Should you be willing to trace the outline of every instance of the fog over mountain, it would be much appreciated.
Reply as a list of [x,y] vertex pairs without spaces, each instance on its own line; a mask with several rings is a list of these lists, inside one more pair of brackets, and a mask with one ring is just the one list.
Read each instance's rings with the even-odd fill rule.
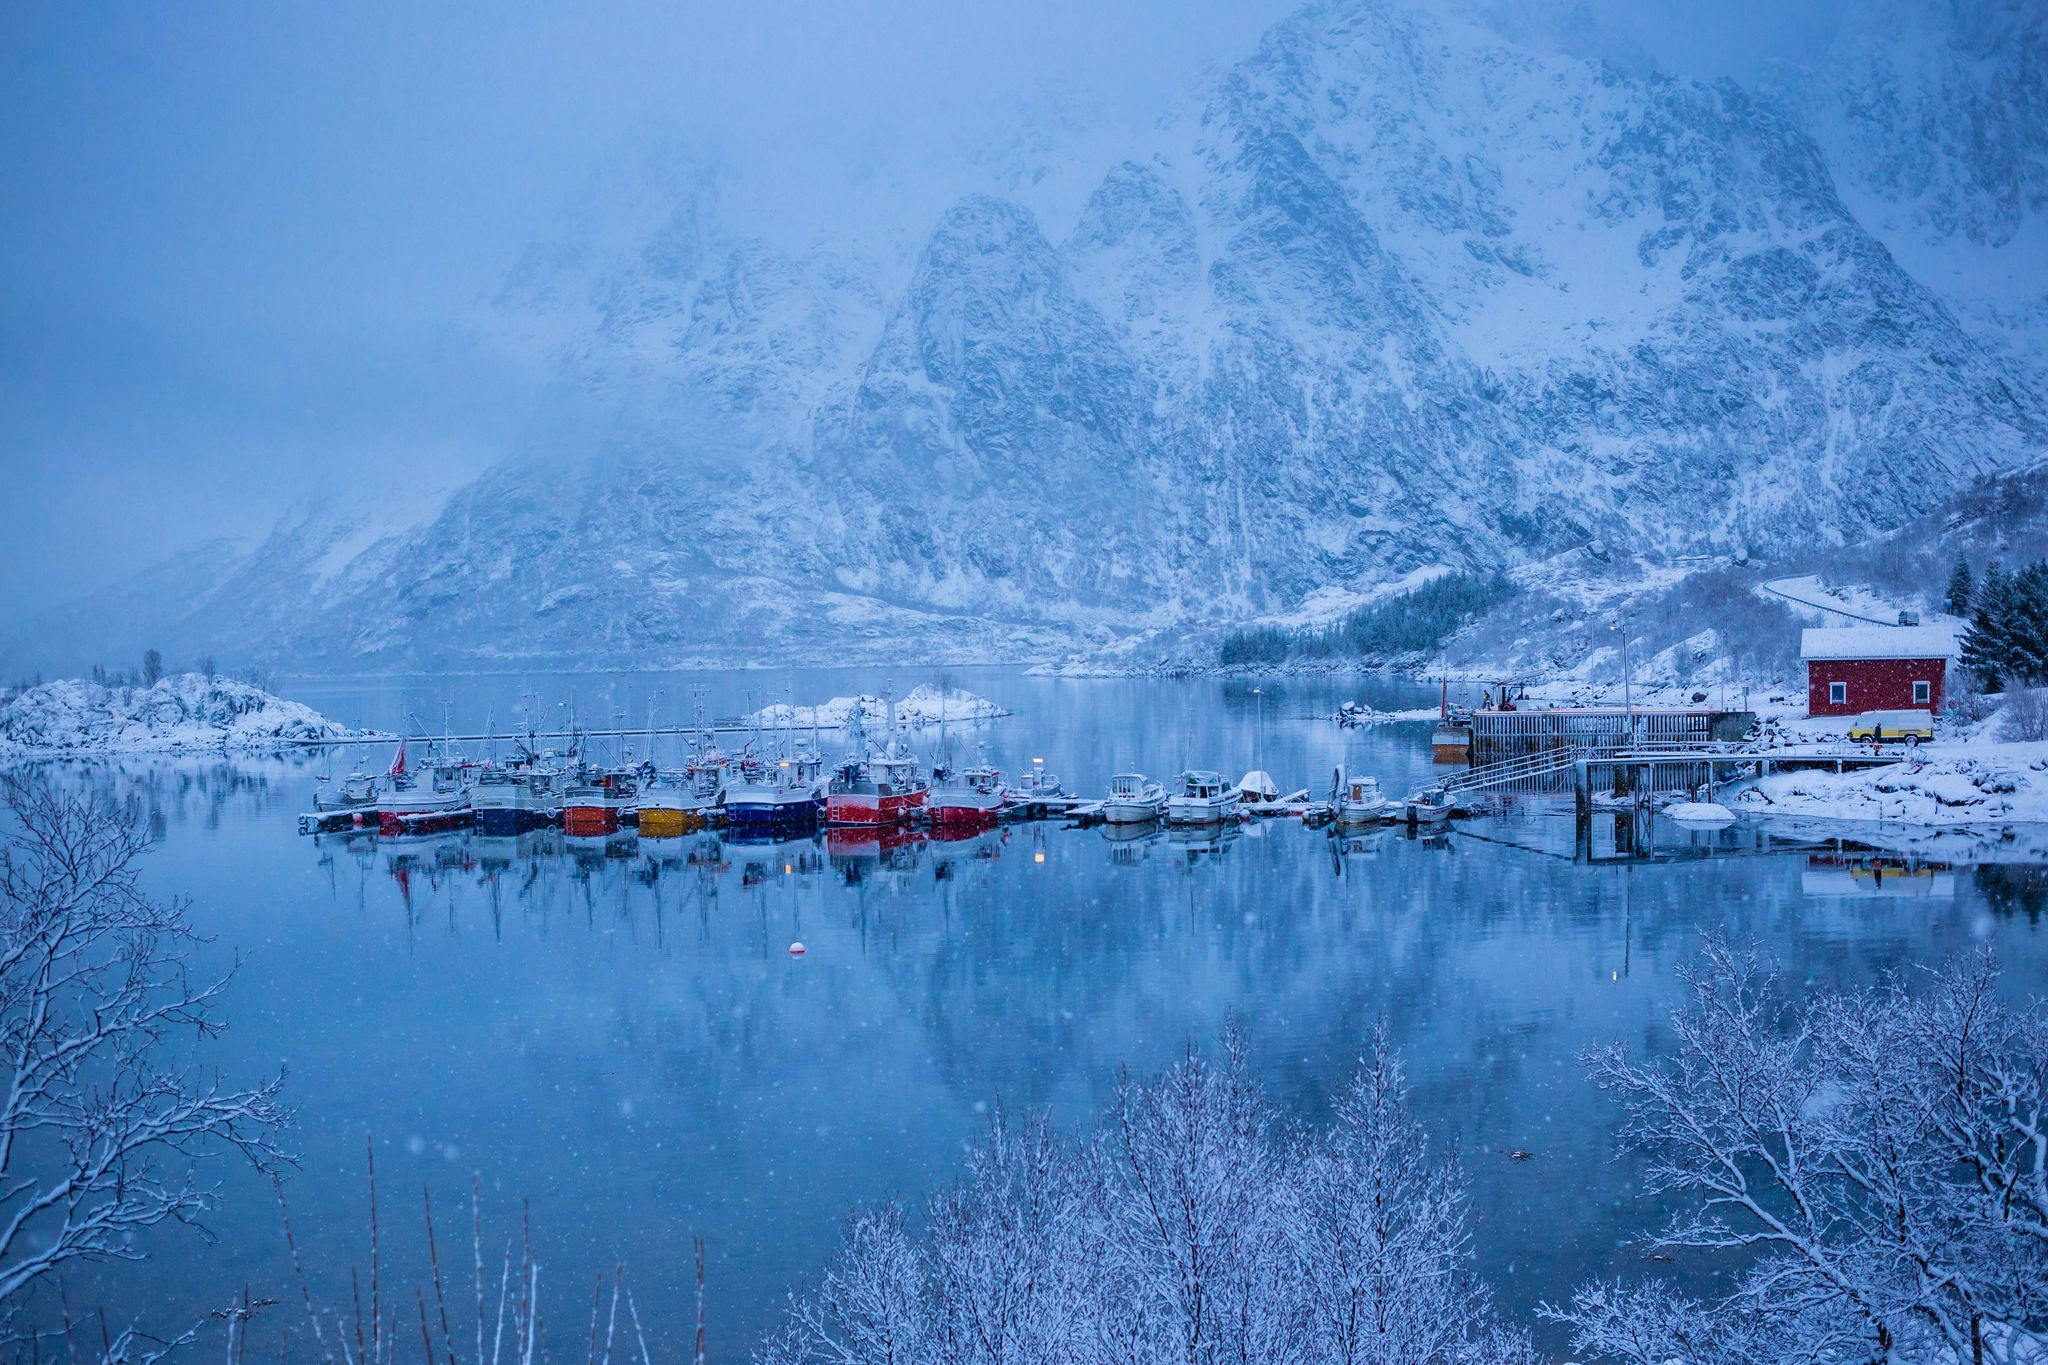
[[59,668],[140,649],[324,669],[827,659],[1050,657],[1294,608],[1329,589],[1361,592],[1429,566],[1512,567],[1604,545],[1641,557],[1782,557],[1883,534],[1989,476],[2039,463],[2048,435],[2048,18],[2016,0],[1890,0],[1882,23],[1804,11],[1810,43],[1731,52],[1723,76],[1677,75],[1611,12],[1333,0],[1287,14],[1190,84],[1147,73],[1140,92],[1033,84],[918,166],[895,151],[787,198],[714,149],[662,130],[626,140],[584,171],[572,204],[451,317],[450,366],[489,374],[435,414],[461,458],[363,458],[358,479],[318,481],[266,533],[225,540],[201,517],[174,558],[11,631],[6,666]]

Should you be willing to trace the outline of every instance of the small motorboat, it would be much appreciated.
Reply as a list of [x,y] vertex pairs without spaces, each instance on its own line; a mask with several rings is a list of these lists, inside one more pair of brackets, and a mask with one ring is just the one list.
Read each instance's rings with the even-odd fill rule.
[[1241,804],[1271,803],[1279,799],[1280,792],[1273,778],[1264,770],[1252,770],[1241,779],[1236,788]]
[[1113,776],[1103,806],[1103,818],[1109,825],[1129,825],[1144,824],[1158,819],[1165,813],[1169,795],[1164,784],[1148,780],[1142,773],[1121,773]]
[[1177,777],[1169,794],[1166,817],[1170,824],[1188,826],[1224,823],[1236,816],[1241,794],[1218,773],[1210,770],[1190,770]]
[[1449,819],[1453,809],[1453,803],[1449,790],[1440,786],[1419,791],[1402,804],[1403,816],[1409,825],[1443,823]]
[[1340,781],[1334,801],[1335,817],[1339,824],[1356,825],[1377,823],[1385,818],[1390,804],[1382,791],[1376,778],[1368,775],[1343,775],[1340,769]]
[[1032,759],[1032,768],[1020,774],[1017,784],[1011,789],[1014,797],[1024,803],[1051,798],[1059,798],[1065,795],[1060,779],[1049,771],[1045,770],[1041,759]]

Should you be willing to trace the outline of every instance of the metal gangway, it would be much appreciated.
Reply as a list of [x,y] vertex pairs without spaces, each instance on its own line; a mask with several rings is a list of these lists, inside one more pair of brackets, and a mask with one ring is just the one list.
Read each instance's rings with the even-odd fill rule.
[[1580,772],[1585,764],[1601,767],[1637,764],[1710,763],[1718,766],[1734,760],[1754,761],[1755,756],[1736,743],[1696,741],[1591,747],[1561,746],[1473,767],[1461,775],[1434,785],[1454,796],[1494,791],[1536,789],[1552,785],[1552,779]]
[[1435,784],[1454,797],[1484,792],[1547,785],[1547,780],[1573,771],[1580,754],[1571,749],[1560,748],[1545,750],[1470,768],[1461,776]]

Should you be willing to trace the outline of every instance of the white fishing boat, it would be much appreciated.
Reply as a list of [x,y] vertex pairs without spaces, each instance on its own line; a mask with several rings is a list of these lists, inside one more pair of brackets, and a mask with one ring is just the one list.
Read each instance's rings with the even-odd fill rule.
[[1241,794],[1217,772],[1206,770],[1190,770],[1179,775],[1170,790],[1166,811],[1168,823],[1178,825],[1201,825],[1221,823],[1236,817]]
[[1148,780],[1142,773],[1121,773],[1112,776],[1102,810],[1105,822],[1112,825],[1144,824],[1158,819],[1165,813],[1169,795],[1164,784]]
[[1366,824],[1379,822],[1387,815],[1389,804],[1376,778],[1369,775],[1345,775],[1340,768],[1337,789],[1333,802],[1336,820],[1343,824]]

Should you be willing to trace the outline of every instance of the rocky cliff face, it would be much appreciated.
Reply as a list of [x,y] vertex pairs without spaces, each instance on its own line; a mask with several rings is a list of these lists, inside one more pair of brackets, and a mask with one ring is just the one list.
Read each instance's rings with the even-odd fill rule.
[[[1839,45],[1828,66],[1772,95],[1624,73],[1511,43],[1477,22],[1385,0],[1331,0],[1297,13],[1132,159],[1110,166],[1072,226],[1042,224],[1020,202],[972,194],[945,211],[909,265],[777,250],[720,228],[712,178],[688,173],[654,226],[535,251],[499,301],[508,329],[545,340],[563,369],[559,417],[425,524],[333,558],[346,537],[287,526],[220,589],[192,605],[184,630],[220,654],[345,666],[905,656],[1010,657],[1282,608],[1330,585],[1366,587],[1429,564],[1507,565],[1598,538],[1642,555],[1787,551],[1866,538],[1930,508],[1978,475],[2034,463],[2048,446],[2048,412],[2013,329],[1917,271],[1901,240],[2003,251],[2027,240],[2042,201],[2040,21],[2017,6],[1947,11],[1951,47],[1904,72],[1881,50]],[[1857,205],[1881,201],[1898,212],[1873,228]],[[1996,137],[1965,135],[1999,109]]]
[[2039,379],[2048,372],[2048,10],[2030,0],[1880,0],[1856,7],[1824,59],[1814,70],[1781,72],[1769,86],[1811,130],[1855,214],[1916,277],[1933,289],[1966,323],[2009,351]]

